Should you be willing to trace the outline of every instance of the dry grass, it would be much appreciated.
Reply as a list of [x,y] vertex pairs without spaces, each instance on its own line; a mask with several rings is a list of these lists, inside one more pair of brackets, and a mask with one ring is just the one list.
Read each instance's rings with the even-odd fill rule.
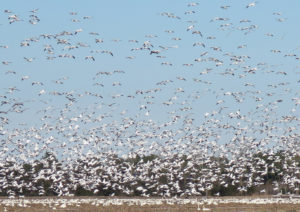
[[100,206],[97,207],[88,205],[79,207],[70,207],[63,209],[58,207],[56,209],[45,206],[40,205],[36,205],[33,207],[29,207],[25,208],[19,207],[6,207],[0,206],[0,211],[7,212],[51,212],[55,211],[62,212],[182,212],[205,211],[208,209],[213,212],[276,212],[300,212],[300,207],[291,205],[279,206],[248,206],[244,205],[226,206],[221,206],[213,207],[205,206],[203,211],[203,207],[198,207],[194,205],[176,206],[169,206],[165,205],[155,206],[110,206],[106,207]]

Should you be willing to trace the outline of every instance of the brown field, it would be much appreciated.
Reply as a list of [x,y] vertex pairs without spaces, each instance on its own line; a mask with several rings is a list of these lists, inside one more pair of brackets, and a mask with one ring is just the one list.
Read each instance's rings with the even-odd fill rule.
[[[151,204],[140,206],[137,201],[146,199],[131,198],[137,202],[120,205],[108,205],[104,206],[101,204],[96,204],[97,200],[117,200],[117,198],[93,198],[94,201],[88,198],[33,198],[15,199],[11,200],[2,198],[0,201],[0,211],[7,212],[50,212],[54,211],[65,212],[72,212],[70,211],[79,212],[113,212],[117,211],[124,212],[140,212],[173,211],[178,212],[201,211],[226,212],[296,212],[300,212],[300,205],[299,200],[297,203],[257,204],[229,203],[217,203],[213,201],[209,203],[205,202],[200,204],[194,203],[182,204],[182,202],[178,203],[164,201],[163,204]],[[89,203],[80,203],[76,204],[77,199],[78,201],[91,200]],[[240,200],[251,198],[233,197]],[[228,199],[228,197],[223,198],[215,198],[221,200]],[[32,200],[37,201],[43,201],[42,203],[36,202],[32,202]],[[156,200],[155,198],[151,198],[151,200]],[[199,199],[201,203],[201,199]]]

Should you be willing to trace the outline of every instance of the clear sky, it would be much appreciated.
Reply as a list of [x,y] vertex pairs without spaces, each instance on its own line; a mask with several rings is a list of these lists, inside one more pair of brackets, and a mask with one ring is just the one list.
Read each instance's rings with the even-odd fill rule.
[[[120,113],[125,110],[130,118],[139,114],[138,119],[151,119],[160,123],[166,122],[170,112],[195,119],[196,123],[200,125],[205,119],[204,114],[219,111],[221,106],[226,107],[225,112],[220,114],[218,118],[224,123],[230,122],[229,114],[240,110],[241,114],[250,119],[248,128],[258,119],[265,119],[259,105],[267,106],[275,102],[276,112],[268,117],[275,120],[283,116],[292,115],[299,116],[299,104],[300,76],[299,10],[300,0],[225,1],[215,0],[188,1],[182,0],[117,0],[109,1],[87,0],[55,0],[49,1],[31,0],[25,1],[17,0],[1,1],[0,22],[0,63],[0,111],[11,111],[7,114],[1,112],[0,116],[10,118],[10,124],[4,126],[5,129],[13,128],[24,121],[29,125],[42,126],[44,122],[39,120],[42,116],[38,111],[51,106],[55,112],[51,115],[57,118],[61,109],[69,102],[66,93],[70,92],[77,100],[70,116],[77,116],[81,113],[92,113],[97,108],[101,111],[96,115],[108,113],[112,115],[112,120],[107,119],[108,123],[121,117]],[[23,103],[20,109],[25,109],[23,113],[11,112],[13,104],[19,102]],[[146,90],[158,88],[162,91],[145,93]],[[172,80],[166,85],[156,84],[166,80]],[[74,56],[75,58],[62,58],[64,54]],[[143,95],[135,94],[139,89],[144,91]],[[72,35],[56,35],[65,31]],[[61,96],[53,95],[53,92],[65,93]],[[51,35],[49,39],[43,38],[43,34]],[[110,71],[111,75],[97,74]],[[60,44],[58,38],[69,44]],[[103,98],[90,95],[91,93],[103,96]],[[19,90],[8,93],[14,87]],[[95,60],[84,58],[91,55]],[[120,69],[126,73],[113,72]],[[21,47],[22,42],[30,45]],[[55,118],[49,121],[55,125]],[[21,80],[25,75],[30,78]],[[137,39],[137,43],[128,41]],[[43,85],[35,84],[40,81]],[[29,12],[36,9],[36,13]]]

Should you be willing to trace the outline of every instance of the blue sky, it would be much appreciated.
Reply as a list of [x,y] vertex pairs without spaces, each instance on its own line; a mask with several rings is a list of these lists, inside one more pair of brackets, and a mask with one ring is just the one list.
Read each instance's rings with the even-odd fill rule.
[[[292,98],[299,98],[299,62],[296,58],[300,56],[299,29],[298,25],[300,2],[295,0],[287,1],[280,0],[268,1],[257,1],[255,7],[245,8],[251,1],[218,1],[214,0],[198,1],[151,0],[145,1],[122,0],[108,1],[57,0],[49,1],[21,1],[14,0],[1,2],[0,21],[1,45],[8,45],[8,48],[0,48],[0,61],[13,62],[8,65],[0,64],[0,95],[7,95],[11,101],[25,102],[26,111],[22,114],[12,113],[7,116],[13,121],[7,128],[14,127],[20,122],[27,122],[37,126],[41,125],[37,111],[52,105],[58,112],[67,103],[65,98],[51,95],[52,92],[70,92],[83,95],[74,106],[75,115],[102,104],[103,113],[112,110],[106,106],[115,102],[113,119],[119,119],[119,113],[128,109],[128,116],[133,117],[137,114],[142,114],[141,119],[151,119],[163,123],[169,116],[168,112],[174,111],[179,114],[186,114],[179,108],[191,107],[191,116],[200,124],[204,119],[204,114],[220,109],[217,101],[224,100],[229,113],[239,110],[251,119],[257,119],[255,113],[257,105],[262,104],[266,105],[279,99],[285,99],[278,106],[274,119],[286,115],[294,114],[299,115],[299,106],[293,104]],[[79,29],[83,30],[76,35],[60,37],[69,41],[71,46],[78,46],[79,41],[90,46],[86,48],[82,47],[71,50],[63,50],[67,45],[58,45],[54,38],[48,39],[40,38],[41,34],[57,34],[63,31],[74,32]],[[150,55],[148,50],[132,51],[130,49],[142,47],[145,41],[150,41],[153,46],[150,50],[161,50],[160,55],[167,58],[157,58],[155,54]],[[146,90],[160,88],[161,92],[138,96],[132,101],[126,97],[135,94],[137,90]],[[243,103],[238,103],[231,97],[224,95],[225,92],[245,92]],[[147,106],[151,116],[144,116],[146,110],[140,110],[140,105],[145,105],[147,101],[144,96],[154,95],[153,104]],[[29,24],[32,9],[38,9],[36,16],[41,20],[35,25]],[[120,69],[126,74],[113,74],[109,76],[95,76],[99,72],[112,72]],[[31,42],[29,47],[20,47],[20,43],[30,38],[38,38],[38,42]],[[234,65],[230,59],[234,55],[243,56],[244,62]],[[8,16],[17,14],[22,20],[9,25]],[[54,48],[54,55],[47,55],[43,48],[48,44]],[[194,60],[207,51],[209,55],[201,57],[209,61],[198,63]],[[176,95],[175,103],[169,107],[162,104]],[[74,54],[75,59],[59,58],[59,54]],[[85,92],[98,93],[103,99],[86,96]],[[174,81],[165,86],[156,85],[165,79]],[[6,93],[11,86],[20,89],[10,94]],[[224,122],[231,122],[224,113],[219,118]],[[195,42],[205,43],[205,49],[201,46],[192,47]],[[52,82],[67,77],[63,85]],[[217,59],[223,63],[219,66],[208,59]],[[181,18],[168,18],[165,13],[171,13]],[[88,55],[95,56],[95,61],[83,59]],[[8,110],[11,105],[2,105],[0,111]],[[114,56],[94,51],[112,51]],[[255,74],[245,73],[252,68],[257,68]],[[41,81],[44,86],[36,85],[32,86],[32,82]],[[192,34],[193,30],[202,32],[203,36]],[[23,57],[34,58],[34,62],[27,62]],[[262,103],[255,101],[255,97],[263,97]],[[217,17],[229,19],[224,21],[212,20]],[[95,38],[103,39],[103,43],[95,43]],[[45,56],[55,56],[55,60],[47,60]],[[212,47],[220,47],[223,51],[214,51]],[[179,87],[186,92],[174,93]],[[231,70],[235,75],[221,74]],[[122,86],[113,86],[113,82],[120,82]],[[22,76],[29,76],[28,80],[21,81]],[[207,75],[202,73],[207,69],[212,69]],[[172,63],[172,66],[162,65],[163,62]],[[194,25],[193,29],[187,32],[187,27]],[[41,90],[45,90],[46,94],[38,95]],[[191,68],[182,64],[194,64]],[[103,84],[104,87],[93,85],[96,83]],[[111,98],[116,95],[124,95],[119,98]],[[4,10],[11,10],[13,13],[5,13]],[[83,16],[91,16],[91,19],[84,19]],[[96,32],[100,35],[91,35],[90,32]],[[127,42],[138,39],[138,43]],[[6,74],[12,70],[17,74]],[[199,3],[195,6],[188,6],[192,3]],[[295,54],[296,56],[283,56],[287,54]],[[194,79],[203,80],[197,84]],[[165,33],[170,29],[175,33]],[[236,48],[244,44],[246,48]],[[168,47],[165,51],[159,46]],[[219,8],[228,5],[228,9]],[[78,15],[69,15],[75,11]],[[269,85],[278,85],[274,89]],[[266,98],[267,93],[274,93]],[[125,57],[134,56],[132,60]],[[240,20],[251,20],[244,23]],[[211,36],[217,39],[206,39]],[[73,23],[71,19],[80,21]],[[114,43],[114,39],[121,41]],[[247,82],[251,86],[244,86]],[[280,82],[287,85],[280,86]],[[178,80],[182,77],[187,80]]]

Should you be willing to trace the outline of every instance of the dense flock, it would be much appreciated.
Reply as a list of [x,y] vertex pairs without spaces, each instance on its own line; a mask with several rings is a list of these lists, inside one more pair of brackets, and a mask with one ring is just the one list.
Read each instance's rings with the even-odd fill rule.
[[[31,11],[16,11],[12,8],[3,9],[0,19],[0,30],[13,36],[9,39],[0,41],[0,196],[63,196],[86,195],[153,196],[174,197],[206,195],[299,194],[300,184],[300,106],[299,47],[289,43],[289,36],[294,33],[289,17],[274,5],[270,5],[263,21],[256,17],[265,2],[215,2],[210,5],[211,15],[199,16],[206,8],[202,1],[181,3],[182,12],[158,11],[152,17],[165,25],[166,29],[147,32],[136,30],[136,37],[128,38],[121,33],[111,37],[104,33],[110,30],[107,26],[103,29],[98,26],[96,14],[81,14],[80,9],[73,11],[66,10],[63,22],[51,22],[51,18],[42,15],[45,10],[33,7]],[[33,35],[18,40],[22,33]],[[49,31],[38,31],[45,28],[49,23]],[[244,12],[236,14],[236,8]],[[56,23],[58,31],[52,30]],[[270,32],[269,25],[275,26]],[[24,28],[31,32],[23,33]],[[63,25],[67,29],[59,30]]]
[[277,209],[292,210],[296,208],[300,203],[299,199],[293,198],[240,198],[191,198],[187,199],[179,198],[108,198],[49,198],[35,198],[25,199],[22,198],[18,199],[1,199],[0,203],[3,207],[3,211],[8,211],[11,209],[19,209],[26,211],[26,207],[32,210],[37,210],[41,205],[46,211],[46,207],[52,210],[70,211],[68,210],[81,210],[83,211],[96,210],[100,207],[106,210],[131,210],[127,207],[149,209],[150,208],[160,210],[196,211],[195,210],[202,211],[210,211],[217,207],[224,209],[222,210],[235,209],[245,209],[262,210],[260,209],[268,210],[270,205],[276,205]]

